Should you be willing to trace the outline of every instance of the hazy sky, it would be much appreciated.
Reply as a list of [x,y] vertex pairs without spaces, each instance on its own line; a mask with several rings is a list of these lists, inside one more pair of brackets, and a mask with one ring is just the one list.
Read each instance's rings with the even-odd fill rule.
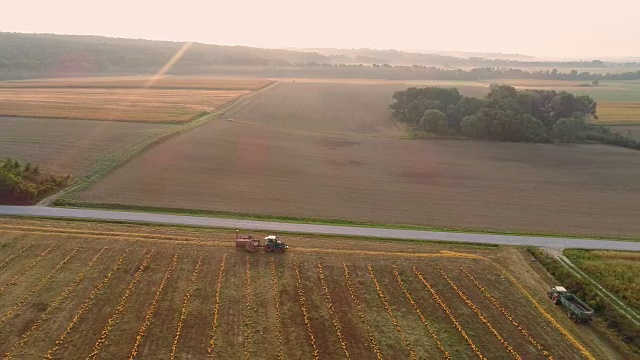
[[86,34],[166,40],[193,41],[218,44],[266,47],[319,47],[445,50],[515,53],[553,57],[607,57],[640,56],[640,0],[581,1],[571,0],[440,0],[399,0],[382,2],[374,0],[324,0],[320,1],[280,0],[243,1],[239,0],[207,1],[183,0],[178,1],[120,0],[99,1],[83,0],[21,0],[4,3],[0,15],[0,31]]

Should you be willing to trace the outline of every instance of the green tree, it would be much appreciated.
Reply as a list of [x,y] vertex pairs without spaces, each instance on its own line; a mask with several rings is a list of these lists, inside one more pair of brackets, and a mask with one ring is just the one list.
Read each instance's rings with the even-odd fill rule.
[[422,119],[421,117],[420,126],[421,129],[429,132],[441,134],[447,131],[448,123],[448,118],[446,114],[439,110],[429,109],[424,112]]
[[553,126],[553,137],[558,140],[564,142],[572,142],[576,141],[583,140],[583,135],[582,133],[586,126],[584,120],[577,118],[562,118],[556,122]]

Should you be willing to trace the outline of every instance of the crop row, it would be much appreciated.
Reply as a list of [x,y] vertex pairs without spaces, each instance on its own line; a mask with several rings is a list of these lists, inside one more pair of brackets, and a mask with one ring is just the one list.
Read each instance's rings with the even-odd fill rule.
[[148,267],[150,261],[156,252],[154,249],[146,256],[136,272],[133,278],[130,282],[121,298],[119,303],[115,311],[107,322],[101,333],[100,337],[95,344],[92,352],[88,356],[89,359],[95,359],[102,347],[106,342],[110,331],[120,318],[124,311],[127,304],[128,300],[133,292],[135,286],[141,278],[142,274]]
[[278,280],[276,268],[275,260],[272,256],[270,263],[270,267],[272,284],[272,293],[273,301],[275,309],[276,325],[276,336],[278,343],[277,358],[280,360],[284,359],[284,343],[281,316],[280,300],[278,284]]
[[47,308],[37,321],[35,321],[28,330],[23,333],[18,341],[12,345],[11,349],[4,354],[4,360],[8,360],[12,358],[12,352],[24,346],[31,336],[44,322],[59,305],[70,295],[80,282],[84,279],[86,272],[93,268],[93,267],[99,258],[108,247],[103,247],[92,259],[89,263],[77,276],[72,283],[65,288],[62,292]]
[[435,302],[439,305],[448,316],[450,320],[458,331],[463,337],[467,342],[474,352],[479,358],[483,360],[487,360],[485,356],[481,352],[472,340],[467,334],[444,301],[440,297],[430,284],[426,280],[419,270],[414,266],[412,266],[413,271],[430,293]]
[[26,246],[22,248],[16,252],[12,254],[8,257],[1,263],[0,264],[0,269],[1,269],[7,265],[10,261],[35,245],[34,243],[31,243]]
[[80,251],[81,247],[77,247],[60,263],[48,274],[43,278],[25,295],[14,305],[10,308],[0,320],[0,324],[4,323],[13,313],[38,291],[48,282],[52,279],[59,270],[72,258]]
[[438,268],[438,271],[443,278],[447,281],[452,288],[458,295],[478,317],[487,327],[490,331],[501,343],[510,354],[516,359],[521,360],[521,357],[513,348],[495,328],[492,324],[469,298],[458,287],[446,274],[442,269]]
[[16,284],[19,279],[27,273],[34,267],[41,262],[42,258],[43,258],[53,250],[58,247],[58,244],[54,244],[48,248],[38,256],[24,268],[19,271],[11,280],[0,288],[0,294],[4,293],[4,292],[8,287]]
[[374,285],[380,300],[384,307],[387,313],[388,313],[395,328],[401,337],[403,343],[409,352],[411,359],[417,359],[417,355],[413,347],[410,343],[406,337],[395,316],[391,308],[383,291],[378,282],[376,277],[372,266],[369,263],[367,266],[372,281]]
[[215,301],[213,314],[212,327],[210,335],[210,339],[208,349],[207,349],[209,357],[213,357],[213,352],[215,345],[215,338],[218,324],[217,321],[219,314],[220,302],[221,290],[223,282],[223,279],[226,267],[226,263],[228,259],[228,254],[225,254],[221,263],[218,275],[216,287],[215,297]]
[[177,350],[178,344],[185,318],[186,318],[188,310],[188,304],[200,271],[202,262],[205,254],[201,253],[199,257],[198,261],[192,274],[188,287],[183,297],[183,303],[181,311],[181,315],[178,322],[170,356],[171,360],[175,360],[175,354]]
[[313,355],[312,353],[314,359],[319,359],[319,352],[316,345],[316,340],[312,332],[309,318],[308,309],[305,297],[301,279],[300,270],[300,263],[295,259],[294,265],[296,276],[296,286],[304,321],[310,341],[310,343],[313,349]]
[[252,336],[252,323],[253,319],[252,315],[255,310],[252,303],[251,280],[251,268],[250,257],[246,255],[245,273],[244,296],[244,312],[243,331],[244,329],[243,345],[244,355],[246,360],[250,359],[250,348]]
[[347,345],[345,340],[342,334],[341,327],[336,314],[335,313],[333,304],[326,281],[322,264],[319,261],[317,264],[317,269],[322,288],[322,291],[325,298],[327,310],[330,316],[335,329],[338,340],[339,341],[347,359],[350,359],[350,356],[347,350]]
[[406,287],[405,286],[399,274],[397,267],[394,264],[393,268],[393,272],[400,287],[408,300],[418,315],[421,321],[425,326],[434,340],[437,346],[443,355],[444,359],[451,359],[450,354],[446,350],[443,345],[440,341],[437,335],[428,322],[422,313],[419,307],[416,303]]
[[357,297],[352,281],[347,264],[343,262],[344,274],[347,288],[350,294],[351,298],[354,303],[358,315],[363,325],[367,331],[369,337],[369,341],[371,344],[377,360],[382,360],[382,355],[377,344],[375,337],[371,328],[364,314],[362,303],[360,301]]
[[462,271],[494,306],[516,327],[518,328],[525,338],[526,338],[537,348],[546,356],[551,360],[554,358],[544,349],[542,345],[535,340],[523,326],[519,324],[509,312],[492,296],[490,292],[481,285],[469,271],[463,268]]
[[139,347],[142,340],[153,318],[158,307],[158,302],[164,288],[167,282],[170,278],[176,267],[180,255],[179,251],[173,256],[172,261],[167,269],[163,278],[156,292],[155,296],[146,313],[145,320],[141,326],[139,330],[134,344],[129,356],[129,359],[132,360],[137,356]]
[[128,256],[129,256],[131,252],[128,248],[123,256],[122,255],[116,263],[89,295],[85,300],[76,314],[63,333],[56,341],[54,347],[49,350],[45,357],[47,359],[52,359],[54,354],[55,354],[75,325],[80,319],[84,313],[86,313],[92,305],[95,298],[109,282],[114,273],[118,270]]

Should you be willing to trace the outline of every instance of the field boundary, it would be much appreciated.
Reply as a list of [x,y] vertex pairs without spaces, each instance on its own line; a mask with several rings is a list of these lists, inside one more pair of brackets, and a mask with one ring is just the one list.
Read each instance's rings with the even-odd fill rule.
[[70,197],[94,184],[103,177],[126,164],[135,157],[141,154],[153,146],[165,141],[177,135],[190,130],[222,116],[232,108],[248,100],[254,96],[270,89],[279,83],[275,82],[258,90],[232,100],[213,112],[202,116],[184,124],[178,124],[164,131],[159,132],[143,138],[137,143],[129,147],[118,153],[112,158],[100,166],[92,173],[80,179],[70,186],[42,200],[36,205],[43,206],[55,205],[56,201],[61,198]]

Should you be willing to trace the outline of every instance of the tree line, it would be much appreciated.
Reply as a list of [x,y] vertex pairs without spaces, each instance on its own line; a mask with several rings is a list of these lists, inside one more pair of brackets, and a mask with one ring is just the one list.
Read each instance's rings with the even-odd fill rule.
[[606,127],[589,123],[593,119],[597,119],[597,103],[587,95],[578,96],[564,91],[542,90],[518,90],[513,87],[504,85],[491,85],[489,93],[483,98],[468,97],[461,95],[457,88],[440,88],[436,87],[418,88],[413,87],[403,91],[395,92],[393,96],[394,101],[389,107],[394,118],[414,129],[446,136],[454,135],[477,139],[517,142],[597,142],[640,149],[640,143],[611,131]]
[[38,166],[30,163],[23,164],[16,160],[8,158],[0,162],[0,203],[9,204],[30,204],[59,188],[66,186],[70,180],[70,176],[58,176],[41,171]]

